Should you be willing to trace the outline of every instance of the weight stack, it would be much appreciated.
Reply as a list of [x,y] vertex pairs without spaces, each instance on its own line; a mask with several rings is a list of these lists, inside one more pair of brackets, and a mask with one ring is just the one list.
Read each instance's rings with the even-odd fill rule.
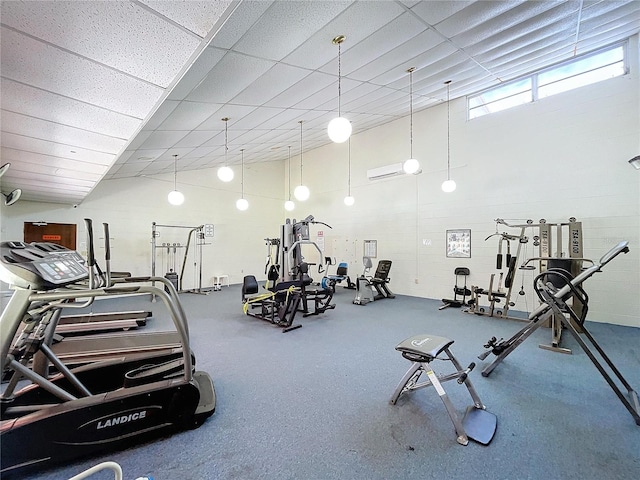
[[[178,290],[178,278],[179,278],[177,273],[170,270],[170,271],[166,273],[165,278],[169,280],[173,285],[175,288],[177,292]],[[169,292],[168,288],[165,285],[165,291]]]

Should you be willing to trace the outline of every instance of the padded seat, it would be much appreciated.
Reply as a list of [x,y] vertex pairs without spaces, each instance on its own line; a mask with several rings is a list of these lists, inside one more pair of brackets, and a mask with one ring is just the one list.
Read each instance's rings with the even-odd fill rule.
[[454,341],[445,337],[434,336],[422,334],[416,335],[405,340],[394,348],[401,352],[404,357],[412,361],[423,362],[430,362],[440,354],[445,349],[454,343]]

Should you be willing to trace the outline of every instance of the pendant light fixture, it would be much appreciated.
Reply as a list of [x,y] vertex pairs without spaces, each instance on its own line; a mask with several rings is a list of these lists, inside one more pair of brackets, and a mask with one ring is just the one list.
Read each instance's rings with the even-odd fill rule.
[[351,206],[355,203],[355,199],[351,194],[351,151],[350,147],[351,139],[349,139],[348,146],[348,195],[344,199],[344,204],[347,206]]
[[299,201],[306,201],[310,195],[310,191],[308,187],[303,184],[303,125],[302,127],[303,121],[299,121],[300,127],[300,184],[294,190],[294,194],[295,198]]
[[185,199],[183,194],[177,190],[177,156],[178,155],[174,154],[174,188],[168,195],[168,200],[170,204],[177,206],[182,205]]
[[447,87],[447,180],[443,182],[441,187],[444,192],[449,193],[453,192],[456,188],[456,183],[450,177],[450,86],[451,80],[444,82]]
[[291,199],[291,147],[289,144],[288,149],[288,200],[284,204],[285,210],[289,211],[293,211],[295,207],[295,203]]
[[247,210],[249,205],[248,201],[244,197],[244,149],[241,149],[242,158],[241,169],[241,198],[237,200],[236,204],[237,210],[243,211]]
[[336,143],[343,143],[350,137],[352,130],[351,123],[345,118],[341,116],[341,44],[347,38],[343,35],[339,35],[332,40],[333,45],[338,45],[338,116],[329,122],[327,131],[330,139]]
[[225,135],[224,158],[224,165],[217,170],[217,175],[220,180],[224,182],[228,182],[232,181],[234,177],[234,173],[232,169],[227,165],[228,137],[228,125],[229,117],[221,118],[225,123]]
[[407,70],[410,76],[410,158],[403,163],[403,171],[407,174],[414,174],[418,172],[420,168],[419,161],[413,157],[413,81],[412,77],[415,67],[412,67]]

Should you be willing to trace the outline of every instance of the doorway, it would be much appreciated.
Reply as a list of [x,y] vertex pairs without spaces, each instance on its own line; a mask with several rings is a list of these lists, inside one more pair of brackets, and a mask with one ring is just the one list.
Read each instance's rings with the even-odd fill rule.
[[24,243],[39,242],[49,242],[61,245],[72,250],[76,250],[76,238],[77,224],[50,223],[44,222],[24,222]]

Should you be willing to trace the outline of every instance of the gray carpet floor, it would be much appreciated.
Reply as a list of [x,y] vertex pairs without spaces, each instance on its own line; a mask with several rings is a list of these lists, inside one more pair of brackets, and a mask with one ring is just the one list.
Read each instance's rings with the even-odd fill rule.
[[[304,327],[284,334],[276,326],[242,314],[239,285],[206,295],[180,294],[190,322],[192,345],[198,369],[211,373],[217,393],[217,411],[201,427],[124,450],[36,473],[24,478],[48,480],[68,478],[100,462],[112,459],[122,466],[126,480],[148,475],[157,480],[194,479],[370,479],[629,479],[640,479],[640,428],[568,332],[563,337],[563,346],[573,349],[573,356],[538,349],[538,343],[550,343],[550,329],[541,328],[517,349],[486,379],[479,372],[494,356],[482,363],[477,359],[488,337],[509,337],[524,325],[520,322],[467,314],[453,308],[438,311],[439,301],[400,296],[360,306],[351,304],[355,292],[338,287],[334,300],[337,308],[319,316],[296,319]],[[451,351],[465,366],[474,360],[479,366],[469,375],[487,409],[498,416],[498,431],[488,447],[471,441],[467,447],[457,444],[453,426],[433,387],[402,396],[395,407],[388,400],[410,364],[394,348],[401,340],[421,332],[455,339]],[[588,322],[588,328],[633,387],[640,390],[640,329]],[[154,316],[141,331],[169,330],[171,321],[160,303],[151,303],[148,298],[137,297],[96,302],[93,311],[151,309]],[[472,402],[465,388],[452,381],[443,385],[460,415]],[[91,479],[114,478],[111,473],[101,472]]]

